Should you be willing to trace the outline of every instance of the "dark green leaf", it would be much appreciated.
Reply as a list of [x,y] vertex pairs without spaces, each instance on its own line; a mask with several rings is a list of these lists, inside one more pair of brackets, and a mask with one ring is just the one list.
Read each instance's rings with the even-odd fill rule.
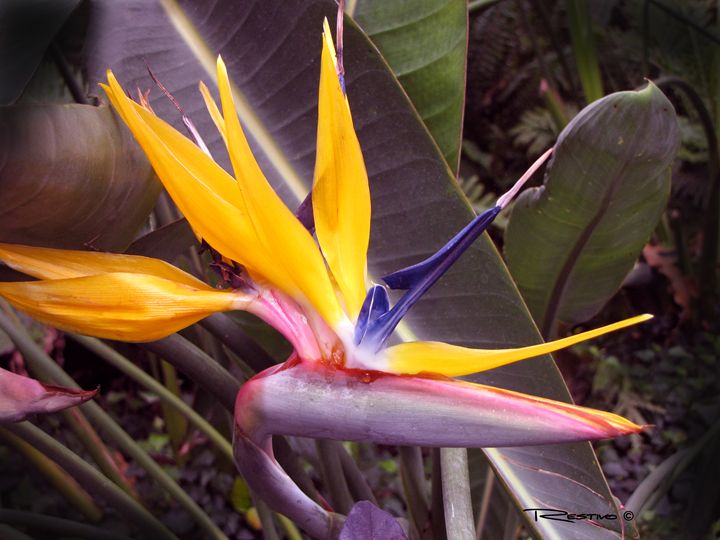
[[110,108],[82,105],[24,105],[0,108],[0,146],[3,150],[3,158],[0,164],[0,241],[67,248],[125,249],[151,211],[159,189],[149,164],[125,127],[119,124]]
[[670,190],[669,168],[679,144],[678,125],[673,107],[658,88],[651,84],[642,91],[613,93],[581,111],[561,134],[543,186],[523,193],[516,202],[505,236],[505,251],[509,267],[535,319],[541,327],[544,335],[549,337],[556,319],[571,324],[591,318],[618,289],[656,225],[664,209]]
[[[231,1],[165,3],[184,32],[179,34],[160,5],[141,2],[96,2],[94,20],[96,39],[87,44],[93,54],[88,71],[102,80],[106,66],[114,69],[126,89],[153,86],[145,72],[145,58],[195,121],[215,156],[221,159],[224,153],[196,90],[197,79],[214,80],[203,66],[213,67],[214,54],[221,52],[244,102],[238,110],[262,165],[278,191],[293,208],[306,196],[313,169],[322,17],[333,18],[337,7],[331,0],[305,0],[229,2]],[[345,60],[348,94],[371,181],[373,217],[370,257],[372,276],[379,276],[418,261],[436,250],[473,216],[444,159],[398,83],[369,40],[350,23],[345,28]],[[487,348],[518,346],[537,342],[540,337],[494,246],[484,236],[411,311],[399,331],[404,339],[425,338]],[[589,443],[486,451],[517,505],[529,507],[553,504],[572,513],[580,507],[599,512],[617,511]],[[570,394],[550,357],[545,357],[470,377],[476,381],[567,401]],[[572,529],[576,538],[618,538],[617,523],[608,523],[609,529],[577,522]],[[566,537],[565,524],[546,520],[528,523],[538,536]],[[156,91],[150,101],[154,110],[182,129],[180,119],[167,100]],[[151,41],[136,36],[154,36]]]
[[3,71],[0,86],[0,105],[6,105],[13,102],[19,97],[41,61],[47,48],[67,18],[80,2],[80,0],[4,0],[0,5],[0,65]]
[[382,0],[357,0],[347,2],[347,11],[365,32],[384,57],[404,88],[441,150],[451,168],[456,171],[459,161],[464,100],[467,38],[467,6],[465,0],[416,0],[401,2],[389,2]]
[[186,251],[196,242],[196,238],[186,219],[182,218],[157,229],[146,234],[134,241],[127,249],[125,253],[158,258],[170,262],[174,262],[176,258]]

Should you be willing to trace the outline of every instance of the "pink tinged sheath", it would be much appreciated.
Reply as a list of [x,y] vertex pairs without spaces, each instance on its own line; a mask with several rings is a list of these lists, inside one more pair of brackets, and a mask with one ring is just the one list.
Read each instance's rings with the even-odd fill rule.
[[96,395],[97,390],[87,391],[71,389],[45,385],[33,379],[15,374],[0,367],[0,423],[9,422],[19,422],[34,414],[52,413],[83,403]]

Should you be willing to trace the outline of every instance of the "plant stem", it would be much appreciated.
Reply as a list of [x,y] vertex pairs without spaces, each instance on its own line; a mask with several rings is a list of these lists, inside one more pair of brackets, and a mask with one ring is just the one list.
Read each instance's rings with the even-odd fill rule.
[[400,465],[400,473],[407,506],[413,524],[419,537],[424,537],[424,533],[427,528],[430,514],[427,497],[427,490],[422,453],[419,447],[400,446],[398,449]]
[[566,0],[568,24],[578,72],[585,97],[588,104],[600,99],[604,94],[599,64],[597,57],[591,23],[586,0]]
[[54,41],[50,46],[49,51],[67,87],[76,103],[81,104],[89,104],[89,103],[84,90],[78,81],[76,76],[72,71],[70,65],[60,49]]
[[14,528],[4,524],[0,523],[0,537],[4,540],[33,540],[33,538],[18,530]]
[[90,423],[87,418],[79,408],[75,407],[61,412],[65,420],[103,473],[133,498],[138,499],[138,495],[133,486],[125,475],[122,473],[106,445]]
[[365,500],[369,501],[377,505],[377,501],[365,477],[359,469],[357,463],[343,445],[339,441],[334,441],[339,448],[338,453],[342,466],[343,472],[347,480],[350,491],[355,501]]
[[471,13],[489,7],[494,4],[499,2],[499,0],[471,0],[468,4],[468,12]]
[[25,527],[33,531],[41,531],[57,537],[74,537],[92,540],[131,540],[128,536],[112,532],[102,528],[76,522],[66,519],[34,513],[29,511],[0,509],[0,522]]
[[256,372],[260,372],[269,367],[273,366],[275,362],[271,356],[251,338],[246,334],[244,330],[229,317],[225,314],[221,313],[216,313],[204,319],[199,324],[219,340]]
[[324,483],[329,492],[334,511],[346,514],[351,510],[354,502],[348,487],[336,446],[333,441],[322,439],[317,439],[316,444]]
[[41,430],[29,422],[23,422],[12,424],[8,424],[0,430],[6,430],[16,435],[55,461],[90,491],[96,494],[113,505],[132,522],[143,536],[147,537],[177,540],[176,536],[136,501],[130,497],[121,489],[78,456]]
[[[228,540],[227,538],[209,517],[181,487],[147,454],[125,430],[94,402],[87,402],[80,407],[90,420],[123,451],[133,459],[191,515],[204,531],[208,538]],[[10,321],[9,316],[0,310],[0,327],[6,332],[25,358],[29,368],[41,378],[48,382],[73,388],[78,387],[74,380],[35,343],[24,328]],[[6,306],[5,302],[0,302],[0,306]]]
[[433,536],[434,540],[444,540],[447,538],[444,509],[442,486],[442,472],[440,448],[432,448],[432,467],[431,490],[431,521]]
[[486,525],[495,477],[494,472],[487,461],[485,460],[484,464],[485,468],[485,481],[483,487],[483,493],[481,498],[476,527],[477,540],[480,540],[483,536],[483,531]]
[[45,477],[50,484],[73,506],[78,510],[91,522],[99,522],[104,515],[95,503],[92,497],[78,484],[76,480],[51,459],[21,438],[11,432],[4,430],[0,427],[0,437],[4,439],[12,446]]
[[704,214],[703,241],[698,280],[700,287],[701,308],[708,316],[712,316],[714,309],[714,300],[716,292],[716,267],[718,259],[718,243],[720,239],[720,150],[713,120],[701,97],[691,84],[684,80],[676,77],[667,77],[656,80],[656,85],[660,88],[675,87],[686,95],[695,109],[706,138],[708,146],[708,174],[711,182],[707,205]]
[[176,333],[161,340],[139,344],[143,348],[153,352],[170,363],[218,400],[223,407],[232,413],[234,409],[235,399],[240,386],[238,381],[216,361],[188,340]]
[[229,441],[208,422],[180,398],[171,392],[156,380],[108,345],[97,339],[73,334],[66,334],[71,338],[100,357],[108,363],[136,381],[143,386],[157,395],[159,399],[182,415],[199,430],[204,433],[232,464],[233,458],[232,448]]
[[277,530],[274,520],[274,514],[264,501],[258,497],[253,497],[255,507],[257,511],[258,517],[262,525],[263,539],[266,540],[282,540]]
[[441,448],[440,453],[442,472],[442,487],[447,538],[454,540],[475,540],[475,532],[469,480],[469,472],[467,454],[467,450],[463,448]]

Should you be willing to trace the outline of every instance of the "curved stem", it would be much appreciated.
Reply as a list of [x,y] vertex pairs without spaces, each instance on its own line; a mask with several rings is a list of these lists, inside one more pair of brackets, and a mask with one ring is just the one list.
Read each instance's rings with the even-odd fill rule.
[[87,489],[108,501],[128,518],[145,537],[152,538],[159,538],[171,540],[177,540],[176,536],[136,501],[128,496],[125,492],[78,456],[44,432],[29,422],[23,422],[14,424],[7,424],[3,429],[14,434],[51,458],[62,467]]
[[105,361],[136,381],[145,388],[155,393],[159,398],[185,417],[199,430],[205,434],[224,456],[232,462],[233,458],[232,446],[228,440],[191,407],[155,379],[139,368],[128,359],[98,339],[72,334],[66,334],[71,338],[96,354]]
[[[133,459],[189,513],[203,530],[208,538],[228,540],[224,534],[195,502],[168,474],[165,470],[156,463],[148,453],[139,446],[135,440],[96,403],[88,402],[81,407],[86,416],[112,441],[124,452]],[[33,341],[24,328],[11,322],[6,314],[0,310],[0,326],[8,335],[25,358],[29,369],[48,382],[75,388],[78,384]]]
[[120,469],[117,463],[114,459],[110,451],[90,423],[87,418],[79,408],[75,407],[60,412],[77,437],[81,441],[93,460],[104,474],[133,498],[139,499],[138,495],[133,485]]
[[261,371],[270,367],[276,363],[270,355],[248,335],[242,327],[230,318],[227,314],[221,313],[216,313],[202,320],[199,324],[229,348],[232,352],[236,354],[249,366],[257,372]]
[[0,538],[3,538],[5,540],[33,540],[33,538],[18,530],[2,523],[0,523]]
[[407,507],[411,518],[410,522],[414,525],[419,537],[422,537],[425,530],[429,524],[430,510],[427,498],[427,484],[425,479],[424,466],[421,448],[410,446],[399,446],[398,450],[400,465],[400,474]]
[[345,475],[343,473],[342,467],[335,441],[331,441],[323,439],[317,439],[316,444],[320,465],[324,483],[330,494],[333,509],[337,511],[345,514],[349,513],[352,508],[354,501],[348,487]]
[[28,511],[4,509],[0,508],[0,523],[5,523],[25,527],[32,531],[41,531],[55,536],[83,538],[89,540],[132,540],[125,535],[109,531],[103,528],[92,526],[53,516],[43,515]]
[[20,437],[0,427],[0,437],[12,446],[32,465],[42,474],[51,486],[55,489],[73,506],[83,514],[88,521],[97,522],[103,518],[103,511],[96,505],[94,500],[78,482],[50,458]]
[[[682,79],[675,77],[665,77],[656,81],[656,85],[661,88],[674,87],[683,92],[689,99],[696,111],[705,135],[708,146],[708,172],[711,182],[705,215],[705,220],[702,252],[700,266],[700,275],[698,281],[703,289],[700,296],[707,304],[711,303],[714,297],[716,288],[716,266],[718,259],[718,244],[720,232],[720,150],[713,120],[701,97],[692,85]],[[709,305],[704,309],[713,309]]]
[[223,407],[229,411],[233,410],[236,396],[240,386],[239,382],[224,368],[201,349],[188,340],[176,333],[161,340],[137,344],[141,347],[153,352],[167,361],[200,385],[205,390],[217,399]]

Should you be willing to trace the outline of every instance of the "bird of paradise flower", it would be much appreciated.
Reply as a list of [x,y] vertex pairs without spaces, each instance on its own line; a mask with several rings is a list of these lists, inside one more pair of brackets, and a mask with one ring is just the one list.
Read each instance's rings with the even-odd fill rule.
[[202,82],[199,87],[210,114],[225,143],[234,173],[233,177],[214,161],[201,140],[191,141],[155,115],[147,106],[130,100],[110,70],[104,91],[147,155],[164,186],[197,235],[210,247],[229,276],[231,287],[219,290],[160,260],[138,256],[0,244],[0,261],[40,280],[0,284],[0,296],[37,319],[65,330],[111,339],[142,341],[159,340],[215,312],[245,309],[279,330],[295,348],[290,360],[261,373],[243,385],[237,398],[234,441],[237,465],[249,483],[276,510],[286,514],[315,535],[323,536],[331,526],[328,513],[300,491],[272,457],[271,436],[277,434],[436,447],[494,447],[541,444],[607,438],[639,431],[644,428],[614,414],[450,378],[485,370],[554,351],[651,318],[644,315],[548,343],[514,349],[479,350],[438,342],[415,341],[388,346],[387,341],[406,313],[487,227],[552,151],[548,151],[493,208],[478,216],[432,257],[382,278],[390,288],[406,291],[391,308],[386,287],[376,284],[368,287],[367,256],[370,232],[371,199],[367,175],[327,22],[324,29],[319,92],[316,166],[311,197],[311,223],[302,223],[272,190],[252,153],[237,116],[226,66],[218,56],[217,71],[221,111]]

